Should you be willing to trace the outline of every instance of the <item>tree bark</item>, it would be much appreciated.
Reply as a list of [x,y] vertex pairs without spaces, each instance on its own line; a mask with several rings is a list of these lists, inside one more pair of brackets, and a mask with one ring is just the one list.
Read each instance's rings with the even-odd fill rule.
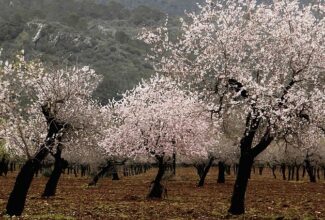
[[263,173],[264,166],[262,165],[260,165],[259,168],[259,175],[262,175]]
[[291,177],[291,172],[292,168],[289,164],[288,169],[288,181],[290,181]]
[[18,175],[13,189],[9,197],[8,202],[6,208],[6,214],[13,216],[13,215],[18,216],[22,214],[24,207],[26,199],[27,194],[32,181],[36,170],[40,167],[41,163],[49,153],[49,148],[51,148],[54,143],[57,136],[61,130],[69,126],[68,124],[57,121],[52,111],[50,103],[47,103],[41,106],[43,115],[46,119],[48,127],[47,135],[43,145],[39,146],[39,150],[32,159],[28,159],[21,169]]
[[233,169],[234,175],[237,175],[238,171],[238,165],[236,162],[233,166]]
[[291,167],[291,180],[294,180],[295,167],[293,164]]
[[161,181],[165,172],[165,165],[163,160],[163,156],[156,156],[156,158],[158,162],[158,172],[155,178],[151,185],[151,189],[148,195],[148,198],[153,199],[158,199],[162,198],[163,194],[164,193],[166,189],[164,187],[161,183]]
[[120,180],[119,176],[118,175],[117,168],[116,170],[116,165],[113,165],[112,170],[112,180]]
[[219,170],[218,174],[218,178],[217,183],[225,183],[225,163],[220,161],[219,160],[218,166],[218,170]]
[[60,143],[57,147],[57,151],[55,155],[54,156],[55,159],[54,168],[49,179],[47,183],[44,191],[42,195],[42,197],[48,197],[55,196],[56,191],[59,180],[62,173],[64,169],[68,166],[68,162],[61,157],[62,151]]
[[300,165],[296,165],[296,181],[299,181],[299,175]]
[[9,197],[9,199],[6,208],[6,214],[10,215],[11,216],[16,215],[14,216],[19,216],[22,214],[24,207],[27,195],[29,189],[34,176],[35,172],[38,168],[40,166],[40,162],[43,161],[48,154],[49,153],[48,149],[44,146],[43,146],[33,159],[31,159],[27,160],[25,164],[22,167],[16,179],[16,181],[13,189]]
[[80,171],[81,177],[82,177],[86,176],[87,166],[86,164],[80,164],[79,167],[80,167]]
[[276,178],[276,173],[275,175],[276,167],[274,164],[272,167],[272,173],[275,180]]
[[123,174],[124,176],[128,176],[129,171],[127,166],[124,166],[123,169]]
[[194,167],[196,168],[198,176],[199,176],[199,178],[200,180],[204,172],[205,164],[203,163],[198,163],[200,164],[195,164]]
[[200,178],[198,185],[198,187],[202,187],[204,185],[205,179],[211,167],[214,160],[214,159],[212,156],[209,160],[208,164],[205,166],[202,176]]
[[286,180],[286,171],[285,173],[286,169],[286,165],[284,163],[280,165],[282,166],[280,167],[283,179],[284,180]]
[[316,181],[316,177],[313,171],[314,170],[312,165],[311,165],[309,160],[308,157],[305,161],[306,166],[306,170],[308,174],[310,181],[310,182],[315,183]]
[[176,173],[176,153],[173,153],[173,174],[175,177]]
[[106,173],[107,173],[109,169],[110,169],[112,164],[111,163],[109,160],[104,167],[100,168],[100,171],[94,176],[92,180],[88,185],[88,186],[92,186],[96,185],[99,179],[100,178]]
[[249,115],[246,122],[246,130],[244,136],[241,140],[240,145],[241,152],[239,164],[239,168],[235,183],[233,192],[231,200],[231,204],[228,212],[235,215],[245,214],[245,195],[247,187],[248,181],[254,161],[255,157],[265,150],[270,144],[274,140],[273,136],[271,136],[271,132],[270,128],[267,128],[263,136],[257,145],[253,149],[252,146],[253,140],[257,129],[259,125],[259,119],[255,118],[251,119]]
[[8,160],[3,157],[0,163],[0,175],[1,177],[3,173],[5,175],[6,177],[9,169],[9,160]]
[[16,171],[15,168],[15,162],[11,161],[13,162],[10,162],[10,172],[12,172]]
[[230,209],[228,211],[229,213],[237,215],[242,214],[245,212],[245,208],[244,204],[245,200],[245,195],[247,187],[248,181],[253,163],[254,161],[254,157],[247,152],[243,154],[242,154],[240,158],[238,171],[237,175],[232,196]]
[[225,165],[225,171],[227,175],[231,175],[231,165]]

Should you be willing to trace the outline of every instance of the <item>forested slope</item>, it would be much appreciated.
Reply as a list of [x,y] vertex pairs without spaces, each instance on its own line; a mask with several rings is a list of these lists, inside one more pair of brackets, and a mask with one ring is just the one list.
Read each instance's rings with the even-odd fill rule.
[[153,72],[151,67],[143,61],[148,48],[134,37],[142,26],[154,26],[165,20],[165,14],[155,9],[140,5],[133,9],[128,9],[119,3],[113,2],[103,5],[97,4],[93,1],[53,0],[0,0],[0,48],[3,48],[3,57],[7,58],[16,54],[19,50],[24,49],[28,59],[38,58],[50,65],[64,66],[69,65],[89,65],[105,77],[95,95],[103,102],[112,97],[118,97],[118,94],[132,87],[142,78],[146,78]]

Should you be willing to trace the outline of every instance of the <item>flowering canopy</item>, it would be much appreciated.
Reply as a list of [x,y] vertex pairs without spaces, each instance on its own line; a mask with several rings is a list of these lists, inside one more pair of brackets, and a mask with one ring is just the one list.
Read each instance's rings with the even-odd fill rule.
[[144,81],[132,90],[125,93],[120,101],[111,104],[116,116],[115,121],[115,125],[106,130],[107,138],[100,143],[107,151],[110,155],[118,155],[126,157],[136,158],[142,156],[164,156],[168,157],[175,153],[190,156],[202,156],[208,153],[207,147],[216,144],[216,134],[217,125],[212,123],[209,116],[205,110],[203,103],[199,101],[196,94],[181,90],[176,82],[167,77],[163,77],[156,75],[148,81]]
[[[283,137],[293,134],[305,125],[312,123],[318,126],[323,126],[325,115],[324,109],[325,36],[325,29],[324,8],[320,1],[307,5],[301,5],[298,0],[284,1],[274,1],[270,4],[258,3],[254,1],[215,1],[207,0],[206,5],[200,6],[201,10],[199,13],[188,13],[186,19],[181,19],[181,34],[174,43],[169,38],[166,25],[155,30],[144,30],[139,38],[152,45],[152,53],[147,57],[153,64],[157,72],[171,76],[182,77],[184,81],[188,81],[193,85],[198,85],[199,90],[208,100],[214,112],[221,113],[230,107],[240,107],[247,117],[246,127],[252,128],[262,121],[266,130],[265,137],[269,137],[271,133],[277,137]],[[217,97],[211,100],[210,96]]]
[[[87,141],[91,137],[90,132],[95,132],[100,122],[96,113],[99,109],[98,104],[91,100],[92,93],[100,81],[100,77],[92,70],[88,67],[68,69],[64,70],[47,70],[40,62],[29,62],[25,60],[23,55],[18,55],[16,61],[12,63],[4,62],[0,69],[1,75],[1,83],[6,86],[5,92],[2,99],[2,106],[4,106],[5,114],[3,114],[6,123],[5,130],[5,136],[7,140],[7,146],[17,154],[31,156],[31,152],[35,152],[46,138],[55,138],[55,142],[65,142],[66,146],[78,144],[76,141]],[[56,137],[48,137],[48,129],[61,123],[62,127],[57,133],[53,134]],[[69,144],[69,140],[74,144]]]

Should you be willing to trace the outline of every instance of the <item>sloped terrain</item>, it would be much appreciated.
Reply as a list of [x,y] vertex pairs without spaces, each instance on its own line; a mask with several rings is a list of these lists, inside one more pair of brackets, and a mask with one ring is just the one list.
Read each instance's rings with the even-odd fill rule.
[[142,6],[129,10],[121,4],[114,2],[104,5],[95,4],[94,1],[80,1],[68,0],[64,1],[42,0],[0,0],[0,46],[3,50],[2,59],[7,59],[12,57],[24,48],[27,59],[39,59],[51,66],[57,66],[64,68],[68,65],[88,65],[104,76],[103,82],[98,89],[95,96],[105,103],[108,98],[117,97],[119,93],[131,88],[143,78],[150,76],[153,72],[152,67],[146,63],[144,58],[148,51],[146,45],[136,39],[138,31],[144,26],[151,26],[160,24],[165,18],[165,14],[157,10]]

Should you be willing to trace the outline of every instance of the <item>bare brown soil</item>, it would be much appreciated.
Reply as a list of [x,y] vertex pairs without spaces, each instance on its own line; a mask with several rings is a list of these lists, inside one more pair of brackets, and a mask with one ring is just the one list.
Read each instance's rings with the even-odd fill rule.
[[[77,178],[73,176],[64,175],[59,184],[56,198],[42,199],[40,195],[44,189],[47,178],[43,177],[35,178],[31,186],[24,213],[20,219],[116,219],[193,219],[325,219],[325,181],[321,180],[317,183],[309,183],[307,179],[300,181],[282,181],[279,176],[276,181],[268,171],[262,176],[253,174],[248,187],[246,214],[242,216],[232,216],[227,213],[235,176],[226,176],[226,184],[216,184],[217,168],[213,168],[207,176],[206,185],[202,188],[196,187],[197,181],[197,176],[194,168],[179,168],[176,176],[164,181],[164,185],[168,188],[167,199],[153,201],[146,199],[150,183],[157,171],[153,169],[145,174],[131,177],[123,177],[118,181],[113,181],[108,178],[100,179],[98,185],[94,187],[88,187],[89,178]],[[6,177],[0,177],[0,211],[5,210],[7,200],[14,183],[16,174],[10,174]]]

